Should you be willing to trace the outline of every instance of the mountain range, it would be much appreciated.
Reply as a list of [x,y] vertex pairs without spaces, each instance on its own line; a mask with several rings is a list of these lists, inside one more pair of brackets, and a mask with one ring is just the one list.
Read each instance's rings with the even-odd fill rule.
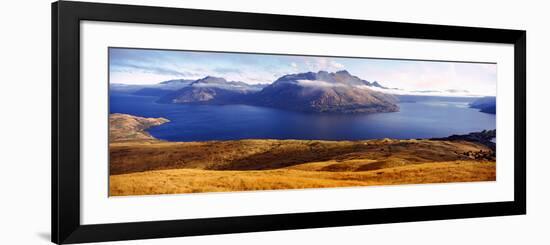
[[147,96],[160,96],[169,93],[187,86],[196,80],[179,79],[174,80],[170,80],[155,84],[140,85],[136,84],[110,84],[110,93],[117,94],[131,94]]
[[492,96],[486,96],[488,97],[484,97],[477,99],[468,105],[472,108],[480,109],[481,112],[492,114],[496,114],[496,97]]
[[388,89],[377,82],[368,82],[343,70],[336,72],[319,71],[284,75],[271,84],[264,84],[252,85],[237,81],[228,81],[224,78],[209,76],[196,80],[172,80],[153,85],[125,85],[115,84],[111,85],[111,90],[115,93],[131,93],[136,95],[157,96],[159,103],[190,104],[244,104],[271,107],[294,111],[326,113],[360,113],[393,112],[400,110],[397,104],[398,100],[395,96],[373,89]]
[[174,103],[179,104],[190,103],[213,104],[227,104],[244,103],[248,97],[245,96],[259,91],[263,88],[257,85],[250,85],[243,82],[233,81],[228,81],[223,78],[208,76],[207,77],[197,80],[184,87],[161,96],[158,102],[165,103]]
[[296,74],[286,75],[280,78],[253,96],[254,102],[259,105],[299,111],[310,112],[349,113],[360,113],[391,112],[398,111],[397,98],[392,95],[379,92],[369,89],[373,84],[352,75],[346,71],[339,71],[334,73],[330,73],[325,71],[321,71],[316,73],[312,72]]

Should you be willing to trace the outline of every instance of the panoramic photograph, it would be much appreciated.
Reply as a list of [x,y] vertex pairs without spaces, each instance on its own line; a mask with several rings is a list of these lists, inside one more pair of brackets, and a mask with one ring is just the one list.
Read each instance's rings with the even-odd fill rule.
[[153,195],[164,194],[252,191],[321,188],[496,181],[496,109],[497,63],[350,57],[171,50],[110,47],[109,55],[109,196]]

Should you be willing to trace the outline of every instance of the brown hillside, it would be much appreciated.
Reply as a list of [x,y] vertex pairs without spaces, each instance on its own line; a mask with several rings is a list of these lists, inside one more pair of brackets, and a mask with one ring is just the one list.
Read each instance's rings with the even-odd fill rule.
[[148,140],[154,140],[154,138],[148,133],[144,130],[153,126],[157,126],[170,121],[164,118],[146,118],[140,117],[124,114],[114,113],[109,115],[109,138],[110,142],[125,141]]
[[162,194],[241,191],[316,188],[409,184],[479,181],[492,181],[496,179],[494,162],[460,161],[452,161],[450,162],[438,162],[382,169],[375,171],[353,172],[331,172],[284,169],[257,171],[222,171],[191,169],[161,170],[110,176],[110,196]]
[[[180,142],[131,142],[113,143],[110,147],[110,174],[119,174],[152,170],[186,168],[217,170],[258,170],[275,169],[293,166],[306,163],[325,162],[322,171],[348,171],[350,167],[355,171],[368,170],[422,163],[472,159],[476,157],[463,154],[467,152],[491,152],[488,148],[479,144],[463,141],[401,140],[340,141],[271,140],[239,140],[237,141]],[[341,165],[347,166],[342,169]]]
[[110,195],[129,195],[229,191],[289,189],[379,185],[433,183],[476,181],[494,181],[496,177],[496,169],[494,147],[478,140],[478,134],[437,139],[409,140],[395,140],[391,139],[356,141],[284,140],[264,140],[260,139],[198,142],[168,142],[156,140],[145,131],[147,128],[165,123],[167,119],[159,118],[153,119],[113,113],[110,117],[110,135],[111,139],[109,147]]

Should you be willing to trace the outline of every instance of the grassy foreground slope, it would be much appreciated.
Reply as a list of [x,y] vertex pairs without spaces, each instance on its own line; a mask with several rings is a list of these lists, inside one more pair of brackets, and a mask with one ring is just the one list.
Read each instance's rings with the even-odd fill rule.
[[449,162],[437,162],[367,171],[353,172],[339,172],[298,170],[286,168],[273,170],[236,171],[227,171],[188,169],[159,170],[110,176],[110,195],[114,196],[131,195],[158,194],[193,193],[202,192],[218,192],[264,190],[291,189],[334,187],[342,187],[380,185],[410,184],[433,183],[479,181],[490,181],[495,180],[495,162],[461,161],[453,161]]
[[[496,168],[493,150],[482,143],[457,139],[451,140],[394,140],[390,139],[359,141],[281,140],[247,140],[192,142],[167,142],[156,140],[150,137],[131,140],[123,135],[135,135],[135,131],[125,132],[118,130],[119,137],[110,139],[110,195],[130,195],[230,191],[289,189],[378,185],[479,181],[496,180]],[[120,126],[114,128],[137,128],[143,133],[146,127],[126,127]],[[135,122],[130,115],[127,122]]]

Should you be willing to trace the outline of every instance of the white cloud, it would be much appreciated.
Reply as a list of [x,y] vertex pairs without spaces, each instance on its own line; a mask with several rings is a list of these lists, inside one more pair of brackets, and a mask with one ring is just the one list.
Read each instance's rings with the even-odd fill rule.
[[300,86],[309,87],[345,87],[348,85],[342,84],[338,84],[330,83],[325,81],[319,80],[297,80],[297,81]]
[[[399,94],[403,91],[444,91],[452,89],[459,90],[467,90],[476,95],[495,95],[497,80],[496,74],[497,64],[483,64],[393,60],[343,58],[303,56],[274,56],[204,53],[182,52],[177,53],[167,52],[160,56],[156,54],[152,55],[144,51],[131,50],[132,54],[120,53],[117,59],[112,60],[110,74],[110,83],[141,84],[152,84],[172,79],[198,79],[207,76],[213,76],[222,77],[231,81],[240,81],[251,84],[266,83],[271,83],[280,77],[289,74],[324,71],[331,72],[346,70],[352,74],[369,81],[381,81],[381,84],[387,87],[400,88]],[[330,86],[317,82],[316,86]],[[306,86],[314,86],[306,82]]]
[[333,60],[329,58],[317,57],[307,57],[304,63],[305,63],[305,67],[306,71],[311,71],[315,72],[320,71],[324,71],[333,72],[345,69],[344,65]]
[[371,81],[377,80],[387,87],[396,87],[406,91],[435,90],[439,91],[454,90],[467,90],[471,93],[452,93],[440,92],[446,95],[460,96],[471,95],[496,95],[496,64],[481,64],[438,62],[412,61],[401,61],[395,65],[390,63],[399,61],[385,61],[383,62],[372,62],[368,65],[359,64],[348,70],[353,74],[355,74],[364,79]]
[[149,84],[155,84],[164,81],[175,79],[180,79],[180,76],[172,75],[164,75],[151,73],[141,72],[111,72],[109,76],[110,83],[133,84],[138,84],[142,85]]
[[346,67],[342,64],[337,62],[331,61],[330,64],[331,67],[336,69],[341,70],[345,68]]
[[457,92],[447,91],[439,91],[437,90],[420,92],[422,91],[414,91],[399,89],[386,89],[375,87],[370,87],[365,85],[361,85],[356,87],[363,89],[370,89],[372,90],[390,94],[397,95],[406,95],[429,96],[438,96],[453,97],[457,96],[462,97],[476,97],[485,96],[485,94],[473,94],[466,91]]

